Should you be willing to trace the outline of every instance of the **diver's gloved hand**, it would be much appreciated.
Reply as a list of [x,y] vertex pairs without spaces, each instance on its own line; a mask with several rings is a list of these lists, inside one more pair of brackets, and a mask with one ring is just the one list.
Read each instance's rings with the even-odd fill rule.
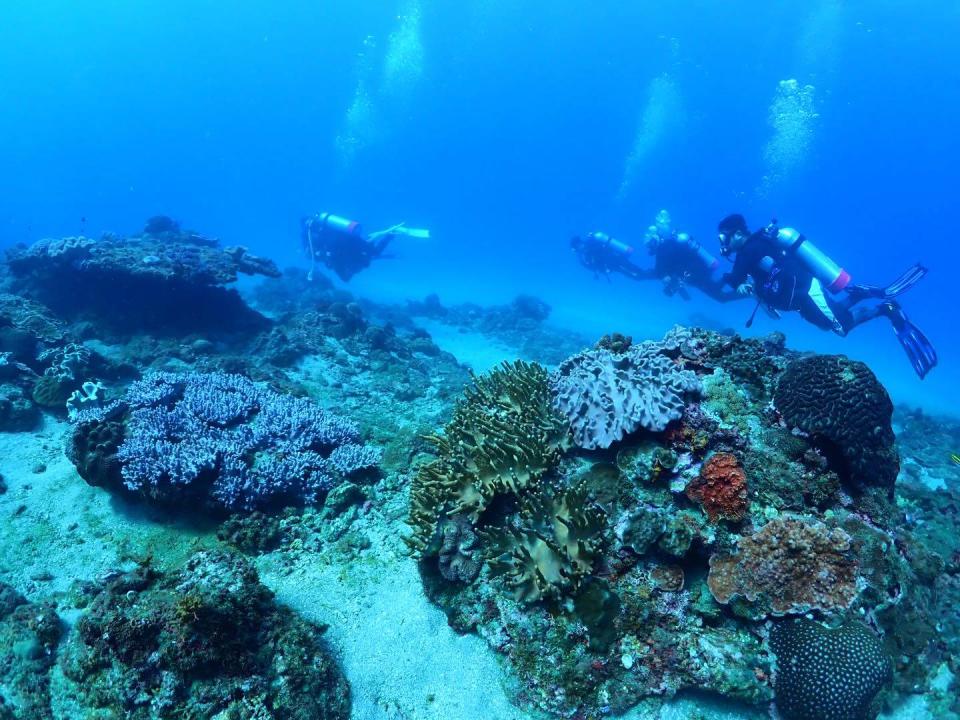
[[754,294],[754,289],[753,284],[749,282],[745,282],[740,285],[736,288],[736,292],[738,296],[745,297],[750,296]]

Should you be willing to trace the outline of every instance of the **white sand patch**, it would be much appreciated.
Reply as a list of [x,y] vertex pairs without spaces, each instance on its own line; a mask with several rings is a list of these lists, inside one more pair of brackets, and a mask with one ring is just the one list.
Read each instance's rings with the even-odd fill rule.
[[[322,556],[304,557],[291,570],[282,566],[282,555],[263,559],[260,569],[262,581],[277,593],[278,600],[313,621],[330,625],[327,636],[339,656],[352,689],[353,720],[524,720],[535,717],[512,706],[501,683],[503,675],[495,657],[481,639],[475,636],[460,636],[450,629],[442,612],[425,598],[414,562],[388,549],[379,553],[377,559],[361,559],[348,567],[325,562]],[[373,549],[364,557],[373,558]]]
[[0,434],[0,471],[6,479],[8,492],[0,496],[0,518],[4,524],[0,537],[0,579],[12,585],[31,600],[43,599],[53,593],[67,590],[74,581],[94,579],[107,570],[132,566],[134,560],[152,554],[158,563],[179,562],[199,540],[196,531],[165,526],[147,518],[141,512],[111,498],[106,491],[89,486],[78,474],[64,453],[70,425],[47,417],[41,429],[32,433]]
[[491,369],[502,362],[523,358],[518,348],[497,341],[482,333],[465,331],[459,328],[426,318],[416,318],[416,324],[428,332],[437,346],[453,355],[457,360],[479,374]]

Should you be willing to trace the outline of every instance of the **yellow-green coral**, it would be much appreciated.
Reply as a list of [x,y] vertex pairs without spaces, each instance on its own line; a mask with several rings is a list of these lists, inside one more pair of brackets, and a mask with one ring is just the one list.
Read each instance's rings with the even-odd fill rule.
[[429,438],[436,446],[439,457],[421,466],[412,483],[409,521],[414,533],[406,540],[414,552],[423,553],[434,538],[439,518],[460,513],[474,522],[497,494],[517,495],[534,484],[557,463],[562,448],[567,445],[569,430],[564,420],[552,407],[546,369],[537,364],[518,361],[503,364],[482,376],[476,377],[457,405],[443,435]]
[[565,491],[542,489],[534,491],[523,498],[518,524],[484,531],[482,535],[490,544],[488,554],[492,571],[504,577],[516,600],[523,602],[535,602],[541,600],[556,600],[577,590],[583,579],[591,573],[602,542],[601,532],[605,524],[606,515],[589,497],[585,486],[581,484]]

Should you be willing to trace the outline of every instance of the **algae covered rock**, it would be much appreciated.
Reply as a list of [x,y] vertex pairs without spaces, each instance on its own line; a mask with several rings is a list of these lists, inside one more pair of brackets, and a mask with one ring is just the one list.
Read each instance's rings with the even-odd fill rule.
[[73,682],[81,706],[92,712],[109,712],[129,720],[196,717],[249,718],[284,720],[345,720],[349,717],[350,701],[349,686],[322,638],[322,630],[275,603],[270,591],[259,583],[257,574],[250,562],[224,552],[198,552],[178,571],[165,574],[143,567],[133,572],[117,575],[101,586],[88,586],[83,594],[87,607],[61,652],[60,666],[66,678]]
[[53,720],[54,716],[50,707],[50,670],[55,661],[57,646],[62,633],[62,627],[58,616],[50,606],[30,602],[9,585],[0,582],[0,716],[20,720]]

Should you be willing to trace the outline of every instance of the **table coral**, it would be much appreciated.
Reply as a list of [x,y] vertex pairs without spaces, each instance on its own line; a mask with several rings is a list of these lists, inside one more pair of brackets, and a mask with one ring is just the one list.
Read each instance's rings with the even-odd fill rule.
[[712,523],[722,518],[737,521],[744,519],[747,509],[747,487],[746,476],[736,457],[729,453],[716,453],[705,462],[698,477],[687,484],[686,493],[689,498],[701,504]]

